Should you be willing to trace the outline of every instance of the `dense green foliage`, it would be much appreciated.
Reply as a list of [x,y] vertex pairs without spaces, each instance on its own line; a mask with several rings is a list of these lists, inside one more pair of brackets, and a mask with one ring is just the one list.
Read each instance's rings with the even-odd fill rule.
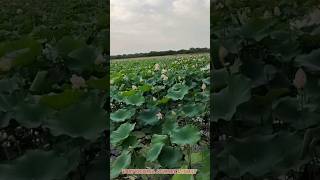
[[105,140],[104,133],[106,129],[107,119],[107,68],[106,56],[108,52],[108,2],[100,0],[45,0],[41,1],[33,0],[1,0],[0,5],[0,131],[0,179],[9,180],[33,179],[40,180],[67,179],[96,179],[106,180]]
[[[112,159],[111,166],[111,178],[125,178],[120,173],[123,168],[133,168],[137,169],[142,168],[150,168],[155,169],[162,168],[166,169],[175,168],[197,168],[199,171],[196,176],[197,180],[206,179],[209,177],[209,153],[208,148],[209,100],[209,57],[207,53],[200,55],[167,56],[150,58],[123,60],[116,60],[111,62],[111,120],[110,134]],[[192,175],[174,175],[171,179],[193,179]],[[166,175],[154,175],[148,178],[155,179],[164,179]],[[148,176],[142,174],[141,178],[146,179]],[[132,174],[130,178],[137,179]]]
[[[211,5],[211,48],[214,61],[212,68],[212,101],[213,111],[211,124],[213,137],[212,146],[215,164],[212,168],[216,179],[241,179],[246,180],[259,179],[289,179],[314,180],[319,179],[320,170],[319,153],[320,111],[319,107],[320,87],[319,81],[320,69],[319,59],[320,55],[319,2],[314,0],[303,1],[299,0],[286,1],[268,0],[246,0],[242,1],[232,0],[214,0]],[[308,22],[308,17],[312,13],[313,18]],[[318,15],[314,14],[314,10],[318,10]]]

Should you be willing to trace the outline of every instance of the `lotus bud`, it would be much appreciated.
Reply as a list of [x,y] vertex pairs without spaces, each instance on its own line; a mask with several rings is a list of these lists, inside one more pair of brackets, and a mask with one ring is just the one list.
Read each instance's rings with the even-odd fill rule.
[[162,119],[163,117],[162,113],[160,112],[155,115],[159,118],[157,119]]
[[78,89],[82,87],[86,87],[85,80],[80,76],[76,76],[78,75],[73,74],[71,78],[70,79],[70,80],[72,84],[72,88],[74,89]]
[[281,14],[280,8],[277,6],[274,8],[274,15],[276,16],[280,16]]
[[202,90],[205,90],[206,88],[206,84],[204,82],[201,87]]
[[295,75],[295,79],[293,81],[294,86],[298,89],[303,89],[307,80],[306,75],[302,68],[298,69],[298,70]]

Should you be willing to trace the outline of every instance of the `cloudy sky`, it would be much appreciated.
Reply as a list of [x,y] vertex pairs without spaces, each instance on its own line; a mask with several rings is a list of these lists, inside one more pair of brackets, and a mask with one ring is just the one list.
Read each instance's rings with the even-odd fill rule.
[[210,0],[111,0],[111,22],[110,26],[111,30],[111,55],[154,51],[167,50],[189,49],[191,47],[209,47],[210,41],[210,16]]

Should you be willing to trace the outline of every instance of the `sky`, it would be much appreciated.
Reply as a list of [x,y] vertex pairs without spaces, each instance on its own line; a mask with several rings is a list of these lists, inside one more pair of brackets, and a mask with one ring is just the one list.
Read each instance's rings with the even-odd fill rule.
[[111,12],[110,30],[111,34],[111,55],[125,54],[147,52],[152,51],[171,50],[188,49],[192,47],[196,48],[201,47],[210,47],[210,0],[111,0],[110,4]]

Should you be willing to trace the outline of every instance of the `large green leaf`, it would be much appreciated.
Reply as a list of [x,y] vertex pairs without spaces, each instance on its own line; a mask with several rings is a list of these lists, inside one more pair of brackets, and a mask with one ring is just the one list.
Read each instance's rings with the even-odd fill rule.
[[144,110],[139,114],[138,119],[142,121],[141,122],[145,125],[155,125],[159,120],[159,119],[156,114],[158,113],[157,109],[147,109],[145,110]]
[[77,40],[69,36],[66,36],[62,38],[57,42],[57,44],[56,48],[59,54],[64,57],[67,57],[68,54],[74,50],[79,48],[85,46],[85,43],[80,40]]
[[45,122],[51,116],[53,111],[49,108],[45,106],[41,106],[39,103],[35,102],[20,102],[14,109],[15,119],[22,125],[26,127],[37,127]]
[[279,133],[272,135],[267,135],[265,136],[257,135],[242,139],[234,139],[228,143],[223,151],[218,156],[217,164],[220,164],[219,169],[227,174],[232,177],[239,177],[247,173],[249,173],[255,176],[262,176],[266,174],[271,172],[276,176],[281,175],[285,173],[289,170],[299,166],[302,163],[304,163],[303,159],[300,159],[302,154],[302,138],[295,134],[285,133]]
[[127,95],[124,99],[124,103],[125,102],[130,105],[132,105],[141,106],[145,101],[145,100],[144,96],[140,93],[135,93],[135,94],[128,96]]
[[[32,150],[34,151],[28,151],[22,156],[14,160],[3,163],[0,164],[0,179],[5,180],[20,180],[25,179],[44,180],[59,179],[63,179],[74,167],[73,163],[69,157],[65,157],[58,154],[52,151]],[[73,154],[70,158],[74,158],[78,156],[77,154]]]
[[199,117],[204,110],[205,106],[202,104],[197,104],[191,103],[193,104],[187,104],[182,107],[182,111],[184,112],[185,116],[189,117],[193,117],[197,116]]
[[168,146],[164,146],[158,158],[158,160],[163,167],[172,168],[176,168],[180,166],[180,160],[182,159],[182,155],[181,151],[177,148],[175,148]]
[[131,131],[134,129],[135,125],[136,124],[125,123],[123,124],[121,124],[117,130],[112,132],[110,136],[110,140],[111,144],[115,145],[122,142],[124,140],[128,137],[129,137]]
[[116,178],[121,173],[122,169],[124,169],[128,167],[131,163],[131,153],[128,151],[123,151],[121,155],[118,157],[117,158],[112,164],[111,169],[111,178]]
[[146,157],[147,159],[147,161],[151,162],[155,161],[158,157],[164,145],[165,144],[160,142],[158,143],[151,144],[151,146],[147,153]]
[[101,108],[99,102],[93,99],[98,97],[96,97],[89,97],[84,99],[81,103],[75,104],[60,111],[54,116],[47,121],[46,126],[50,128],[53,134],[57,135],[64,134],[68,135],[72,137],[82,137],[88,139],[94,139],[101,135],[102,131],[107,128],[107,115],[106,111]]
[[166,120],[165,121],[162,125],[162,133],[165,134],[169,134],[173,132],[171,131],[174,131],[178,126],[178,122],[177,124],[176,118],[166,116]]
[[106,90],[108,89],[108,85],[107,81],[109,80],[107,76],[106,76],[102,78],[92,78],[87,81],[87,84],[89,88],[92,88],[102,90]]
[[46,81],[46,77],[48,72],[46,71],[39,71],[36,75],[36,76],[33,81],[30,87],[30,91],[40,91],[43,86],[44,85]]
[[189,89],[189,87],[183,84],[176,84],[174,85],[169,89],[168,90],[166,97],[170,98],[174,100],[179,100],[183,99],[186,94],[188,93]]
[[200,133],[194,126],[190,125],[187,125],[184,127],[176,129],[170,134],[171,140],[171,142],[180,145],[192,145],[197,143],[200,139]]
[[296,56],[295,62],[299,65],[304,67],[311,71],[315,71],[319,72],[320,70],[320,62],[318,61],[320,57],[320,49],[315,49],[317,50],[313,50],[310,54],[305,55],[301,55],[297,57]]
[[156,143],[165,143],[168,138],[168,136],[166,135],[161,135],[155,134],[152,136],[151,143],[155,144]]
[[136,110],[134,109],[121,109],[117,110],[117,111],[110,114],[110,119],[115,122],[122,122],[126,120],[131,118],[134,115]]
[[11,93],[14,91],[19,89],[19,82],[20,82],[18,78],[12,77],[14,78],[5,79],[7,78],[3,79],[0,79],[0,92]]
[[89,69],[93,66],[94,66],[94,63],[98,55],[95,48],[87,46],[85,46],[78,49],[74,50],[67,55],[72,58],[66,62],[69,68],[72,70],[79,72]]
[[41,97],[40,102],[54,109],[59,110],[60,110],[69,106],[77,102],[79,102],[84,93],[80,91],[76,90],[70,90],[68,89],[63,92],[59,94],[51,94],[45,95]]
[[228,87],[227,87],[223,89],[219,92],[213,94],[213,98],[214,106],[213,111],[214,117],[213,115],[213,120],[216,121],[219,119],[230,120],[233,116],[236,111],[237,108],[240,104],[249,100],[251,96],[251,85],[250,81],[243,76],[241,75],[234,75],[229,78],[229,80]]
[[0,44],[0,57],[4,56],[4,57],[10,61],[11,66],[21,66],[28,65],[36,60],[36,58],[40,55],[41,51],[41,46],[39,42],[28,37],[24,37],[26,38],[22,38],[19,40]]

